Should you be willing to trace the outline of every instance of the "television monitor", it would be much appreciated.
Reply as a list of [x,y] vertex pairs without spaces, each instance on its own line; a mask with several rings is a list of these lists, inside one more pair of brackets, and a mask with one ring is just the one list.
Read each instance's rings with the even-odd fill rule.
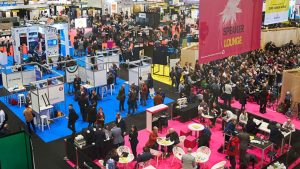
[[57,40],[55,39],[51,39],[53,40],[48,40],[47,42],[48,46],[56,46],[57,44]]

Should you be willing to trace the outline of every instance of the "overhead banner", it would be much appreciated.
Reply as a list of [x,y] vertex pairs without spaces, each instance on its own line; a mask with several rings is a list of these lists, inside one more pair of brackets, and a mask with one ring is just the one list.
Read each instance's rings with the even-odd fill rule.
[[220,0],[216,1],[210,0],[201,0],[200,2],[199,37],[199,63],[205,63],[219,59],[257,49],[260,47],[260,40],[262,16],[262,0]]
[[289,13],[289,4],[290,0],[266,0],[266,5],[265,16],[264,25],[266,25],[283,22],[288,21]]

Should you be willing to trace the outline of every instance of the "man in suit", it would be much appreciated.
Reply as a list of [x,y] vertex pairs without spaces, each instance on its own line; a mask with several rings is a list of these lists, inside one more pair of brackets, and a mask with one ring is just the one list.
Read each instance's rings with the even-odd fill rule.
[[81,92],[81,94],[78,100],[78,103],[80,108],[80,112],[82,116],[82,120],[85,121],[86,121],[87,116],[87,112],[89,104],[88,98],[84,92]]
[[104,151],[104,141],[106,140],[106,136],[104,131],[102,130],[104,129],[98,128],[97,129],[95,132],[95,144],[96,148],[97,158],[104,158],[103,149]]
[[247,160],[245,155],[246,155],[248,147],[248,145],[250,142],[250,135],[243,130],[243,131],[241,134],[240,132],[238,136],[240,144],[240,145],[239,149],[240,147],[240,158],[239,156],[240,161],[240,165],[248,163],[247,162]]
[[126,124],[124,120],[124,118],[123,120],[120,114],[120,113],[117,113],[115,123],[117,127],[121,128],[122,134],[123,137],[126,133],[126,129],[127,130]]
[[118,148],[120,146],[124,145],[124,139],[122,133],[122,131],[120,127],[116,127],[118,126],[115,124],[114,124],[112,129],[111,130],[112,135],[113,139],[113,142],[114,148]]
[[72,134],[74,135],[76,133],[75,124],[78,118],[78,116],[74,109],[73,110],[73,106],[71,103],[69,106],[69,110],[68,123],[68,127],[71,131],[72,129]]

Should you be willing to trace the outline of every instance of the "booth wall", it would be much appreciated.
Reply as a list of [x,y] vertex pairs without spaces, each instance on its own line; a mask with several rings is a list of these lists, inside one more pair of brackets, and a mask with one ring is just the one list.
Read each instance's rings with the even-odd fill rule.
[[283,28],[281,29],[277,29],[263,30],[261,34],[261,48],[264,48],[266,43],[270,42],[270,41],[274,42],[276,46],[281,46],[290,42],[291,39],[293,42],[298,44],[300,41],[300,28]]
[[100,86],[104,86],[107,85],[107,75],[106,70],[102,70],[94,72],[95,79],[95,83],[94,86],[96,87]]

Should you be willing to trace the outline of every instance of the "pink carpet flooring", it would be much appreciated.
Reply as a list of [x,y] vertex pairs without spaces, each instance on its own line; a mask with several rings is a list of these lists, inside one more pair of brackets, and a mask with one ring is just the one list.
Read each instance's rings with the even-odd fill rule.
[[[275,112],[277,111],[272,109],[274,108],[267,108],[265,114],[261,114],[259,111],[259,105],[255,103],[249,102],[247,102],[246,107],[245,105],[247,112],[248,112],[257,116],[271,120],[275,121],[281,124],[283,124],[287,120],[286,116],[281,113],[277,112]],[[299,130],[300,130],[300,120],[293,118],[292,121],[295,126],[296,129]],[[239,108],[239,110],[241,106],[240,103],[237,101],[235,101],[230,105],[235,108]]]
[[[218,153],[217,151],[219,147],[223,144],[223,134],[222,134],[220,121],[218,121],[216,127],[212,128],[212,138],[210,143],[211,155],[209,160],[204,166],[203,163],[201,169],[206,168],[210,168],[215,164],[221,161],[226,160],[227,162],[226,166],[230,166],[229,161],[225,159],[225,154]],[[174,159],[174,161],[172,165],[171,163],[173,158],[172,154],[170,157],[163,160],[159,158],[157,169],[167,169],[171,168],[176,169],[181,169],[181,163],[178,159]],[[139,154],[140,153],[142,152],[143,145],[144,146],[148,139],[149,132],[144,129],[144,130],[139,131],[139,140],[140,142],[137,149]],[[192,123],[193,122],[181,123],[176,120],[170,120],[169,122],[169,126],[174,128],[178,133],[180,133],[180,129],[185,128],[187,128],[188,124]],[[248,153],[256,154],[258,158],[262,157],[261,156],[262,152],[260,150],[253,148],[255,149],[249,150],[248,149]],[[128,164],[128,168],[133,168],[135,164],[135,162],[131,162],[133,163]],[[160,136],[165,136],[166,134],[167,129],[164,129],[163,133],[159,133]],[[152,160],[151,161],[151,165],[156,166],[156,160],[154,159]],[[126,141],[126,145],[130,147],[129,140],[128,142],[128,137],[125,138]],[[261,161],[259,159],[259,163],[257,164],[255,168],[260,168]],[[265,158],[264,163],[264,165],[268,164],[269,160]],[[197,147],[195,147],[192,151],[196,151]],[[237,162],[238,164],[238,159]]]

